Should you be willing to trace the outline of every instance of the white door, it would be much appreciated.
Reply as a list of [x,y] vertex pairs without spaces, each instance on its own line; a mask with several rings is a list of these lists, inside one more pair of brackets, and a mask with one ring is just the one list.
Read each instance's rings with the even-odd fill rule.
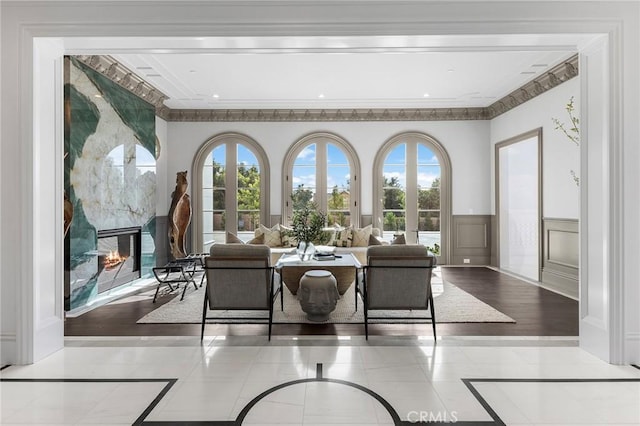
[[499,268],[536,281],[539,281],[540,265],[540,161],[539,150],[540,142],[538,130],[496,145],[497,155],[498,185],[499,250]]

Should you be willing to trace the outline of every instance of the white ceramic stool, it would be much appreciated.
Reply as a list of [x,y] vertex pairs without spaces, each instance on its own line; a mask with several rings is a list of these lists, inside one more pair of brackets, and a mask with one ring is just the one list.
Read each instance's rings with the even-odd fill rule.
[[300,280],[297,296],[300,301],[302,310],[307,313],[307,318],[311,321],[318,322],[327,321],[331,312],[334,311],[339,297],[336,280],[334,276],[329,271],[323,270],[308,270]]

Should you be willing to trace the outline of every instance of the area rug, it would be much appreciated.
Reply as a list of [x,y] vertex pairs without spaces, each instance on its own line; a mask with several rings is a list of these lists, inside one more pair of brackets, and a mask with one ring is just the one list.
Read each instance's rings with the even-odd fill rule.
[[[439,275],[435,275],[432,283],[436,318],[436,323],[472,323],[477,322],[516,323],[513,319],[452,284],[442,280]],[[182,301],[177,297],[141,318],[137,323],[201,323],[204,288],[194,290],[192,286]],[[358,311],[355,310],[354,287],[353,284],[339,300],[335,309],[331,314],[328,323],[364,323],[362,300],[358,300]],[[295,296],[284,285],[284,311],[280,310],[279,299],[274,306],[273,323],[315,323],[307,319]],[[370,316],[388,317],[369,321],[373,323],[415,323],[430,322],[419,318],[429,315],[429,311],[369,310]],[[266,321],[267,312],[253,311],[228,311],[208,311],[207,316],[226,317],[241,317],[240,319],[225,318],[207,321],[211,323],[243,323],[242,317],[252,318],[264,315]],[[400,320],[388,318],[400,316],[407,317]]]

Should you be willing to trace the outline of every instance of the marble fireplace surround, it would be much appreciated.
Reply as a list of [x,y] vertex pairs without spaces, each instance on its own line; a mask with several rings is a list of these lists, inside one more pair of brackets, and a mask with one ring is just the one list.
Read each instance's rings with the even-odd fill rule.
[[[65,245],[67,254],[65,268],[68,272],[65,279],[66,311],[74,311],[95,304],[100,294],[113,292],[117,286],[151,275],[151,268],[155,266],[156,210],[156,144],[154,107],[93,70],[69,57],[65,64],[65,150],[68,154],[65,160],[65,189],[74,208],[74,215]],[[99,252],[98,240],[104,230],[139,228],[136,250],[141,253],[136,262],[137,276],[130,275],[131,280],[122,280],[117,276],[107,277],[112,271],[105,271],[100,263],[104,260]],[[101,278],[115,280],[106,284]],[[125,261],[122,267],[129,266]]]

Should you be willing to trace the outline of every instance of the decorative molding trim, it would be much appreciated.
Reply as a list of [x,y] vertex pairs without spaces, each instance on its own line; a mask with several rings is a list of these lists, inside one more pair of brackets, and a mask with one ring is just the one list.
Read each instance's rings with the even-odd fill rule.
[[208,109],[176,109],[170,110],[168,121],[187,122],[312,122],[316,121],[325,122],[380,121],[448,121],[471,120],[488,120],[485,108],[437,108],[377,109],[228,109],[224,110]]
[[[466,266],[477,265],[487,265],[491,263],[492,231],[492,215],[452,215],[452,241],[450,265],[462,265]],[[464,259],[469,259],[469,263],[464,263]]]
[[78,55],[74,57],[84,64],[108,78],[133,94],[139,97],[152,105],[156,107],[156,115],[164,120],[168,120],[170,109],[164,105],[164,101],[169,97],[144,80],[126,67],[118,62],[112,57],[108,55]]
[[532,80],[486,108],[485,112],[489,120],[494,118],[522,104],[547,91],[571,79],[579,74],[579,55],[575,54],[564,62],[557,65],[541,76]]
[[82,55],[74,56],[80,61],[156,107],[156,115],[166,121],[179,122],[342,122],[359,121],[363,122],[376,121],[457,121],[490,120],[579,75],[579,59],[577,54],[557,65],[541,76],[529,82],[487,107],[451,108],[331,109],[171,109],[163,103],[169,97],[108,55]]
[[[543,217],[542,237],[543,241],[543,251],[541,280],[546,288],[577,300],[579,296],[579,223],[578,219]],[[554,252],[561,255],[560,257],[554,256]],[[575,262],[569,261],[576,258]],[[553,234],[557,238],[552,238]]]

